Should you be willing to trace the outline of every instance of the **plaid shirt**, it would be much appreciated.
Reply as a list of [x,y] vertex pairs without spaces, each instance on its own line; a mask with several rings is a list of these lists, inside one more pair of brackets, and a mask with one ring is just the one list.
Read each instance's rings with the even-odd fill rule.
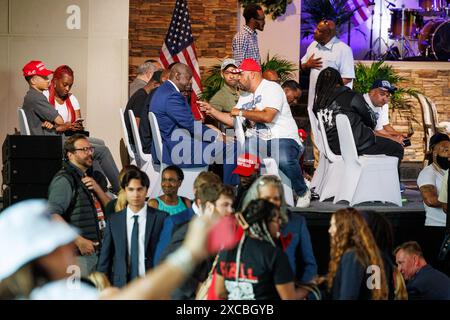
[[257,36],[257,32],[253,30],[246,25],[245,25],[241,31],[237,33],[233,39],[232,46],[233,56],[238,66],[241,64],[242,60],[248,58],[252,58],[261,65],[261,60],[259,50]]

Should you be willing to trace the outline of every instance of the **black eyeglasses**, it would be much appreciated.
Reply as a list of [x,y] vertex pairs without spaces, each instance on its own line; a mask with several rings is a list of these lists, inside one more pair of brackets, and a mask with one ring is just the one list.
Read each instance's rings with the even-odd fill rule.
[[95,147],[83,147],[85,148],[81,148],[73,149],[73,151],[82,151],[86,153],[90,152],[93,153],[94,153],[95,149]]

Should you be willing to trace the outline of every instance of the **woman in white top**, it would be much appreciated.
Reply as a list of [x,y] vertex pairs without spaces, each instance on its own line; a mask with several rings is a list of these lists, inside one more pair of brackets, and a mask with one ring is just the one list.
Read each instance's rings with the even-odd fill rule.
[[81,118],[80,106],[78,101],[74,95],[70,93],[74,80],[73,70],[68,65],[62,65],[55,70],[53,76],[49,89],[43,92],[49,101],[55,108],[64,120],[66,122],[74,123],[76,120]]

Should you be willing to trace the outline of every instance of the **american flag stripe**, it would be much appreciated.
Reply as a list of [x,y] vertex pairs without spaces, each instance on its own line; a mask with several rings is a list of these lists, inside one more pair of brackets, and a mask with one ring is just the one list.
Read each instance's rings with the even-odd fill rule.
[[203,119],[204,117],[199,108],[196,102],[197,96],[201,94],[202,88],[200,77],[200,70],[195,49],[194,40],[192,35],[188,10],[187,0],[176,0],[171,22],[164,42],[160,54],[160,60],[163,66],[166,68],[173,62],[180,62],[189,66],[193,74],[192,87],[193,91],[191,95],[191,106],[193,114],[196,120]]
[[348,10],[353,10],[358,7],[359,7],[354,13],[352,17],[351,18],[352,23],[356,26],[357,26],[363,23],[370,17],[371,13],[368,7],[369,0],[348,0],[345,5]]

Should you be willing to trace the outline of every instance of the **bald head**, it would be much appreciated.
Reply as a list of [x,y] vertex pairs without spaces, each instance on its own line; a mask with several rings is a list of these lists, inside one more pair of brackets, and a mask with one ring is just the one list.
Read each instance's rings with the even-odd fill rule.
[[269,69],[268,69],[264,71],[262,75],[263,78],[269,81],[273,81],[278,83],[280,80],[277,72],[273,70]]
[[320,21],[316,28],[314,32],[314,39],[322,45],[324,45],[328,43],[336,34],[336,25],[333,21],[324,19],[324,20]]
[[190,84],[191,82],[192,76],[192,72],[190,68],[186,65],[182,63],[177,63],[172,66],[170,70],[169,79],[177,86],[180,91],[185,91]]

